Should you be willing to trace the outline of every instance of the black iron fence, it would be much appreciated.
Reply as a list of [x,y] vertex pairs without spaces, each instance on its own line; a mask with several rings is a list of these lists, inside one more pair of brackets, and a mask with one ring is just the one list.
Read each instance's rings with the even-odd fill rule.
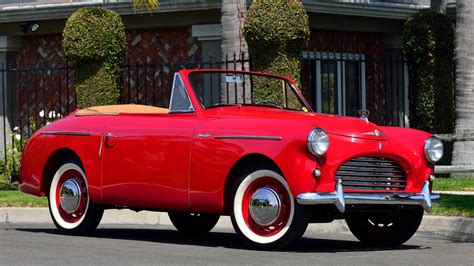
[[370,120],[382,125],[407,126],[408,96],[408,80],[407,63],[401,55],[379,56],[372,56],[360,53],[321,52],[320,51],[303,52],[301,72],[301,80],[302,90],[308,100],[317,112],[350,116],[358,116],[358,110],[370,110]]
[[[406,62],[399,56],[376,58],[354,53],[316,52],[305,52],[302,57],[300,89],[316,111],[320,112],[354,116],[357,109],[367,109],[371,111],[371,120],[381,124],[406,126],[407,84]],[[16,174],[18,168],[18,161],[22,147],[34,131],[50,122],[66,115],[75,109],[76,104],[75,85],[75,71],[72,65],[66,64],[62,66],[42,66],[24,67],[0,65],[0,112],[2,116],[0,123],[0,171]],[[120,103],[133,103],[168,107],[170,98],[173,74],[180,69],[209,68],[248,70],[252,68],[251,60],[244,55],[234,55],[221,58],[209,58],[191,62],[155,63],[143,63],[127,62],[124,66]]]
[[223,58],[214,58],[210,57],[199,61],[178,63],[162,63],[158,64],[138,63],[133,63],[129,62],[124,65],[123,88],[120,101],[123,103],[132,103],[168,107],[171,94],[171,87],[174,73],[182,69],[206,68],[211,69],[224,69],[249,70],[251,66],[251,61],[248,56],[243,54],[239,55],[234,54]]
[[[0,121],[0,172],[7,176],[18,172],[21,151],[28,138],[39,128],[55,120],[65,116],[76,108],[75,79],[75,67],[67,63],[62,66],[39,66],[25,67],[0,65],[0,112],[2,117]],[[192,62],[154,63],[136,63],[128,62],[124,65],[123,82],[120,99],[120,103],[134,103],[167,107],[169,103],[174,72],[181,69],[210,68],[246,70],[250,69],[250,60],[243,55],[234,55],[219,59],[213,57]]]

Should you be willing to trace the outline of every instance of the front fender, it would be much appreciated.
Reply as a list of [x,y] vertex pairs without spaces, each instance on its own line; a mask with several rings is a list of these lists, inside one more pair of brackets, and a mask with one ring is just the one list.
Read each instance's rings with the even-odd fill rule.
[[[287,181],[291,191],[294,196],[304,192],[312,191],[316,185],[312,173],[316,165],[316,158],[309,153],[306,143],[307,135],[312,129],[311,125],[299,123],[288,123],[279,125],[274,122],[258,121],[261,123],[250,128],[248,124],[238,127],[237,122],[231,123],[222,123],[216,120],[201,122],[194,139],[192,150],[190,185],[190,206],[192,210],[198,210],[206,212],[222,212],[224,207],[226,181],[231,170],[241,158],[251,154],[260,154],[270,159],[279,167]],[[196,135],[201,132],[208,132],[209,138],[200,138]],[[253,136],[266,136],[278,139],[244,138]],[[262,130],[254,130],[258,127]]]
[[[39,133],[31,138],[28,142],[23,153],[20,174],[20,190],[26,193],[38,196],[46,196],[48,188],[46,186],[48,183],[46,179],[52,177],[45,176],[46,168],[50,166],[48,163],[49,159],[56,153],[61,150],[69,150],[79,157],[82,163],[88,180],[89,188],[89,192],[91,199],[96,200],[101,198],[100,188],[101,182],[101,168],[98,153],[101,142],[101,135],[80,136],[66,135],[59,135]],[[60,156],[54,160],[66,160]]]

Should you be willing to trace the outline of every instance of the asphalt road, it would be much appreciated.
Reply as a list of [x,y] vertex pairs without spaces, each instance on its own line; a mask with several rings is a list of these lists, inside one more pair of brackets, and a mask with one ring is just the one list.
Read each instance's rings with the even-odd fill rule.
[[117,264],[121,265],[152,264],[212,264],[216,265],[239,264],[289,265],[314,264],[337,265],[343,264],[358,265],[376,264],[413,265],[418,264],[441,265],[474,265],[474,243],[456,243],[440,239],[430,239],[418,235],[402,247],[394,249],[378,249],[365,246],[359,243],[350,234],[319,234],[309,233],[290,250],[275,252],[268,252],[247,250],[232,231],[217,229],[207,235],[196,237],[186,236],[167,226],[147,226],[125,225],[116,226],[108,225],[100,227],[94,236],[86,237],[77,237],[58,235],[52,225],[34,224],[0,224],[0,265],[46,264],[51,265],[74,265],[78,264],[99,265]]

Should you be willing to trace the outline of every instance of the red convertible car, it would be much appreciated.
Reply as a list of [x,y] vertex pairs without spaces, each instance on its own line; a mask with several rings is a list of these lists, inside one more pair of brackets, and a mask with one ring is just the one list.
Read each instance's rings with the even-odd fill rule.
[[324,223],[344,218],[353,234],[365,244],[391,246],[403,244],[417,231],[425,211],[430,211],[432,200],[439,196],[431,194],[434,164],[443,156],[443,143],[429,133],[407,128],[378,126],[364,119],[314,113],[290,78],[262,73],[218,70],[183,70],[175,73],[169,109],[140,105],[123,105],[91,107],[77,111],[38,130],[26,144],[21,164],[20,187],[23,192],[48,198],[51,216],[59,232],[69,234],[86,234],[97,228],[105,208],[128,208],[134,210],[166,211],[177,230],[188,233],[205,233],[213,228],[221,215],[230,215],[235,231],[244,242],[254,248],[279,249],[300,238],[310,223]]

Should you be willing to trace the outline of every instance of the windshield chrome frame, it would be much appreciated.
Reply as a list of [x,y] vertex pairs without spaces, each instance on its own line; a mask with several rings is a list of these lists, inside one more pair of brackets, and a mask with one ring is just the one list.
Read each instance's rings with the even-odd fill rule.
[[[272,74],[256,72],[249,71],[229,70],[223,70],[217,69],[215,70],[212,69],[208,70],[199,70],[188,72],[187,79],[191,88],[193,92],[196,96],[198,102],[204,110],[210,109],[211,106],[205,106],[198,97],[197,98],[198,93],[192,85],[190,81],[190,75],[197,73],[226,73],[241,74],[248,75],[261,76],[283,80],[289,84],[291,89],[300,102],[300,104],[308,110],[307,112],[314,112],[310,105],[303,96],[292,80],[287,77]],[[284,107],[284,110],[291,111],[305,112],[304,110],[300,110]],[[247,105],[240,103],[235,103],[235,105]]]

